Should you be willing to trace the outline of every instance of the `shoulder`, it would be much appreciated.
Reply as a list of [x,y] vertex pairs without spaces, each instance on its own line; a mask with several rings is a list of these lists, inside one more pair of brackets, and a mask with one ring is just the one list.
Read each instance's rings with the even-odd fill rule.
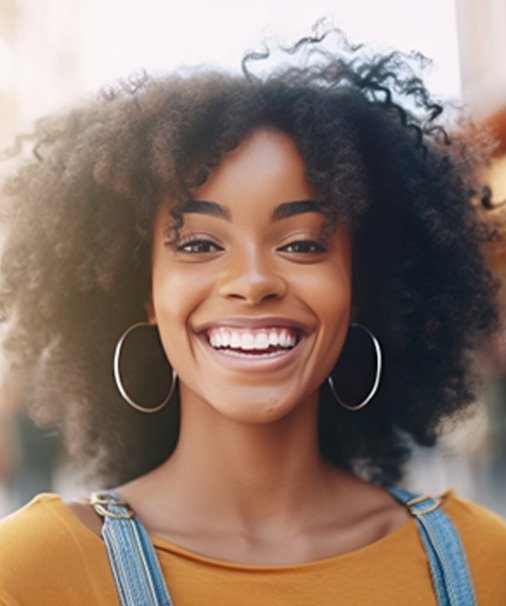
[[43,595],[59,595],[63,600],[69,591],[69,586],[76,590],[77,585],[83,585],[84,595],[90,595],[90,591],[94,593],[102,583],[102,579],[107,579],[108,566],[106,553],[102,541],[81,522],[63,502],[57,494],[41,494],[25,506],[0,522],[0,604],[7,594],[11,600],[27,603],[37,595],[42,596],[37,603],[46,604]]
[[44,566],[57,568],[63,562],[73,558],[80,549],[83,541],[83,533],[78,522],[67,508],[59,496],[52,494],[43,494],[38,496],[22,508],[0,522],[0,543],[3,547],[0,551],[0,579],[5,583],[11,574],[19,575],[19,571],[24,569],[28,570],[44,561]]
[[445,498],[444,510],[450,518],[459,532],[476,588],[479,603],[490,604],[506,604],[506,583],[502,563],[506,561],[506,520],[483,506],[457,497],[451,491]]
[[55,539],[55,534],[61,534],[60,508],[64,506],[59,496],[51,494],[43,494],[36,497],[29,503],[17,511],[0,521],[0,539],[3,548],[0,552],[0,561],[3,565],[3,560],[7,551],[11,557],[18,551],[25,548],[30,543],[38,544],[42,539],[45,544]]
[[488,549],[495,549],[502,550],[506,556],[506,521],[497,514],[486,508],[476,503],[460,498],[450,492],[445,495],[444,509],[459,531],[462,537],[463,543],[472,543],[472,549],[479,549],[481,545],[486,545]]

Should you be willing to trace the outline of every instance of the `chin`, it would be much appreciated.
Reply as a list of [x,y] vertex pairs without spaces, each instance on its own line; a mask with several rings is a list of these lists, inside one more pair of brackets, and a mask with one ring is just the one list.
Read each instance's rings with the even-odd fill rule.
[[244,394],[236,394],[231,397],[221,397],[214,402],[208,400],[208,404],[219,414],[225,418],[235,422],[259,425],[264,425],[279,422],[281,419],[291,417],[295,412],[303,410],[307,406],[309,398],[291,397],[287,394],[275,394],[271,388],[268,394],[252,395],[252,388],[245,390]]
[[290,414],[292,409],[288,409],[282,406],[276,405],[269,406],[264,404],[260,405],[252,403],[242,405],[240,409],[235,404],[228,407],[221,405],[219,411],[222,416],[232,421],[240,423],[258,425],[265,425],[276,422]]

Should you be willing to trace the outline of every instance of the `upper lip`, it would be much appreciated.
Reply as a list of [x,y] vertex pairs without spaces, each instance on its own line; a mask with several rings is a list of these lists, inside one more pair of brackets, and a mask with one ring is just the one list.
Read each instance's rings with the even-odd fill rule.
[[194,331],[198,333],[202,333],[216,327],[239,328],[243,329],[252,328],[250,329],[277,327],[283,327],[295,329],[302,333],[309,333],[314,328],[307,322],[284,316],[260,316],[256,317],[246,316],[231,316],[209,321],[193,327]]

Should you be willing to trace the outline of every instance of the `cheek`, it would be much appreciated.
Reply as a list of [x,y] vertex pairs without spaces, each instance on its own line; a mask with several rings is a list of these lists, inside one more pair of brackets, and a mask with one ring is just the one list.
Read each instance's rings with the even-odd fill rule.
[[344,321],[346,331],[351,312],[352,290],[351,235],[344,227],[339,227],[330,242],[330,257],[323,263],[315,266],[314,271],[305,272],[305,280],[304,289],[314,304],[314,309],[323,324],[322,328],[341,334]]
[[153,283],[152,292],[154,319],[157,325],[164,350],[172,366],[178,370],[189,362],[186,356],[188,339],[186,329],[192,310],[197,304],[193,297],[194,291],[188,288],[187,280],[183,279],[180,273],[165,270],[163,271],[153,271]]
[[180,279],[180,277],[169,272],[165,272],[162,277],[154,276],[153,283],[153,304],[157,323],[162,328],[169,322],[180,322],[189,306],[191,306],[191,294],[186,287],[185,281]]
[[333,317],[337,318],[348,312],[351,305],[351,271],[347,264],[342,262],[335,264],[329,264],[314,271],[309,271],[305,273],[304,280],[299,280],[298,288],[299,292],[304,294],[306,300],[320,317],[327,320]]
[[195,266],[180,266],[166,262],[153,266],[152,289],[152,298],[154,313],[154,319],[157,323],[161,334],[176,333],[186,329],[189,319],[194,311],[209,294],[213,281],[210,272],[203,271]]
[[306,284],[306,290],[308,294],[306,300],[319,320],[319,346],[323,355],[326,360],[325,365],[332,368],[339,356],[347,334],[351,315],[351,273],[348,265],[344,263],[329,267],[323,272],[315,272]]

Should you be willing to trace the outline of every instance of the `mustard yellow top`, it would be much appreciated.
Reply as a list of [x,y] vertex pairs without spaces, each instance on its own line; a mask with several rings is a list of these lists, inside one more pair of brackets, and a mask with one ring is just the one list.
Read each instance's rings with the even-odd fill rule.
[[[393,533],[365,547],[346,554],[310,563],[280,566],[258,566],[229,563],[201,556],[154,537],[153,541],[175,606],[337,606],[390,606],[394,605],[429,606],[436,604],[427,563],[414,520],[410,520]],[[102,540],[78,520],[57,495],[43,494],[0,523],[0,605],[5,606],[74,606],[91,606],[118,605],[118,601]],[[447,493],[443,507],[460,532],[473,576],[479,606],[506,606],[506,522],[484,508],[457,498],[451,493]]]

